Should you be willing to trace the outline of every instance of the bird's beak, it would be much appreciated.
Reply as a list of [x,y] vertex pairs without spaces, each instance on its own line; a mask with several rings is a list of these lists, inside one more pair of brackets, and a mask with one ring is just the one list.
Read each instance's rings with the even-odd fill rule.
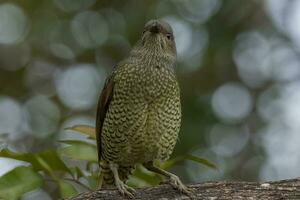
[[152,33],[159,33],[159,23],[158,22],[155,22],[150,26],[149,31]]

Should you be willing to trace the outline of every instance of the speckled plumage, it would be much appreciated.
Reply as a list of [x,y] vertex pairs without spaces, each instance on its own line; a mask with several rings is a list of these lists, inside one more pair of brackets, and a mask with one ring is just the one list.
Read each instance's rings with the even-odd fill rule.
[[168,159],[173,150],[179,133],[181,118],[180,89],[174,72],[174,68],[176,57],[176,51],[175,44],[171,27],[166,23],[161,21],[153,20],[146,24],[142,37],[135,46],[131,52],[128,58],[117,65],[112,74],[108,79],[100,98],[97,119],[97,134],[100,164],[102,172],[101,176],[103,184],[113,184],[116,180],[112,169],[116,169],[121,181],[126,181],[128,176],[137,163],[145,164],[157,160],[164,160]]
[[[169,158],[177,139],[180,125],[180,107],[179,88],[173,72],[169,69],[163,67],[157,68],[151,64],[147,66],[144,63],[130,64],[125,63],[116,70],[114,79],[115,83],[114,90],[114,96],[110,103],[103,126],[102,133],[102,159],[106,161],[111,161],[122,167],[133,166],[138,163],[145,163],[156,159],[165,160]],[[142,67],[149,67],[146,70]]]

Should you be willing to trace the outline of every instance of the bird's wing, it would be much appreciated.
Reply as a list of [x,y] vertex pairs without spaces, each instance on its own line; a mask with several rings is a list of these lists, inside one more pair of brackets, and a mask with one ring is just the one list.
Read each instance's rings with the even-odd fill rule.
[[96,118],[96,138],[97,142],[98,158],[99,162],[101,158],[101,150],[102,152],[101,143],[101,137],[102,127],[104,122],[105,116],[107,112],[110,102],[113,96],[113,89],[114,87],[113,76],[111,76],[107,78],[101,93],[100,97],[98,101],[97,111]]

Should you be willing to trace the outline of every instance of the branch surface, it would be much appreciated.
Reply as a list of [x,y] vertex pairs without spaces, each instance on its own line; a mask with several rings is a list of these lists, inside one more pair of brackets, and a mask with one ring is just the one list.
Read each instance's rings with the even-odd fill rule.
[[[211,200],[237,200],[241,199],[252,200],[278,200],[276,199],[285,200],[300,200],[300,178],[293,179],[270,182],[265,182],[261,183],[257,182],[231,182],[227,181],[217,182],[206,182],[197,184],[187,185],[195,191],[196,199]],[[136,189],[135,199],[148,200],[168,200],[191,199],[175,190],[169,185],[164,184],[153,187],[148,187]],[[117,200],[128,199],[121,196],[120,195],[117,190],[108,189],[106,190],[101,190],[90,192],[86,192],[78,195],[70,200]]]

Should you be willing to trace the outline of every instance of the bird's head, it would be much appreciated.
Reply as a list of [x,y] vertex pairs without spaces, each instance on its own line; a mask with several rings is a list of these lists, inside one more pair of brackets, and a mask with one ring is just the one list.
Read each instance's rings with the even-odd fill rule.
[[160,20],[150,20],[145,24],[141,40],[141,45],[148,51],[154,52],[160,54],[167,54],[170,56],[176,57],[176,46],[174,38],[173,31],[171,27],[167,22]]

